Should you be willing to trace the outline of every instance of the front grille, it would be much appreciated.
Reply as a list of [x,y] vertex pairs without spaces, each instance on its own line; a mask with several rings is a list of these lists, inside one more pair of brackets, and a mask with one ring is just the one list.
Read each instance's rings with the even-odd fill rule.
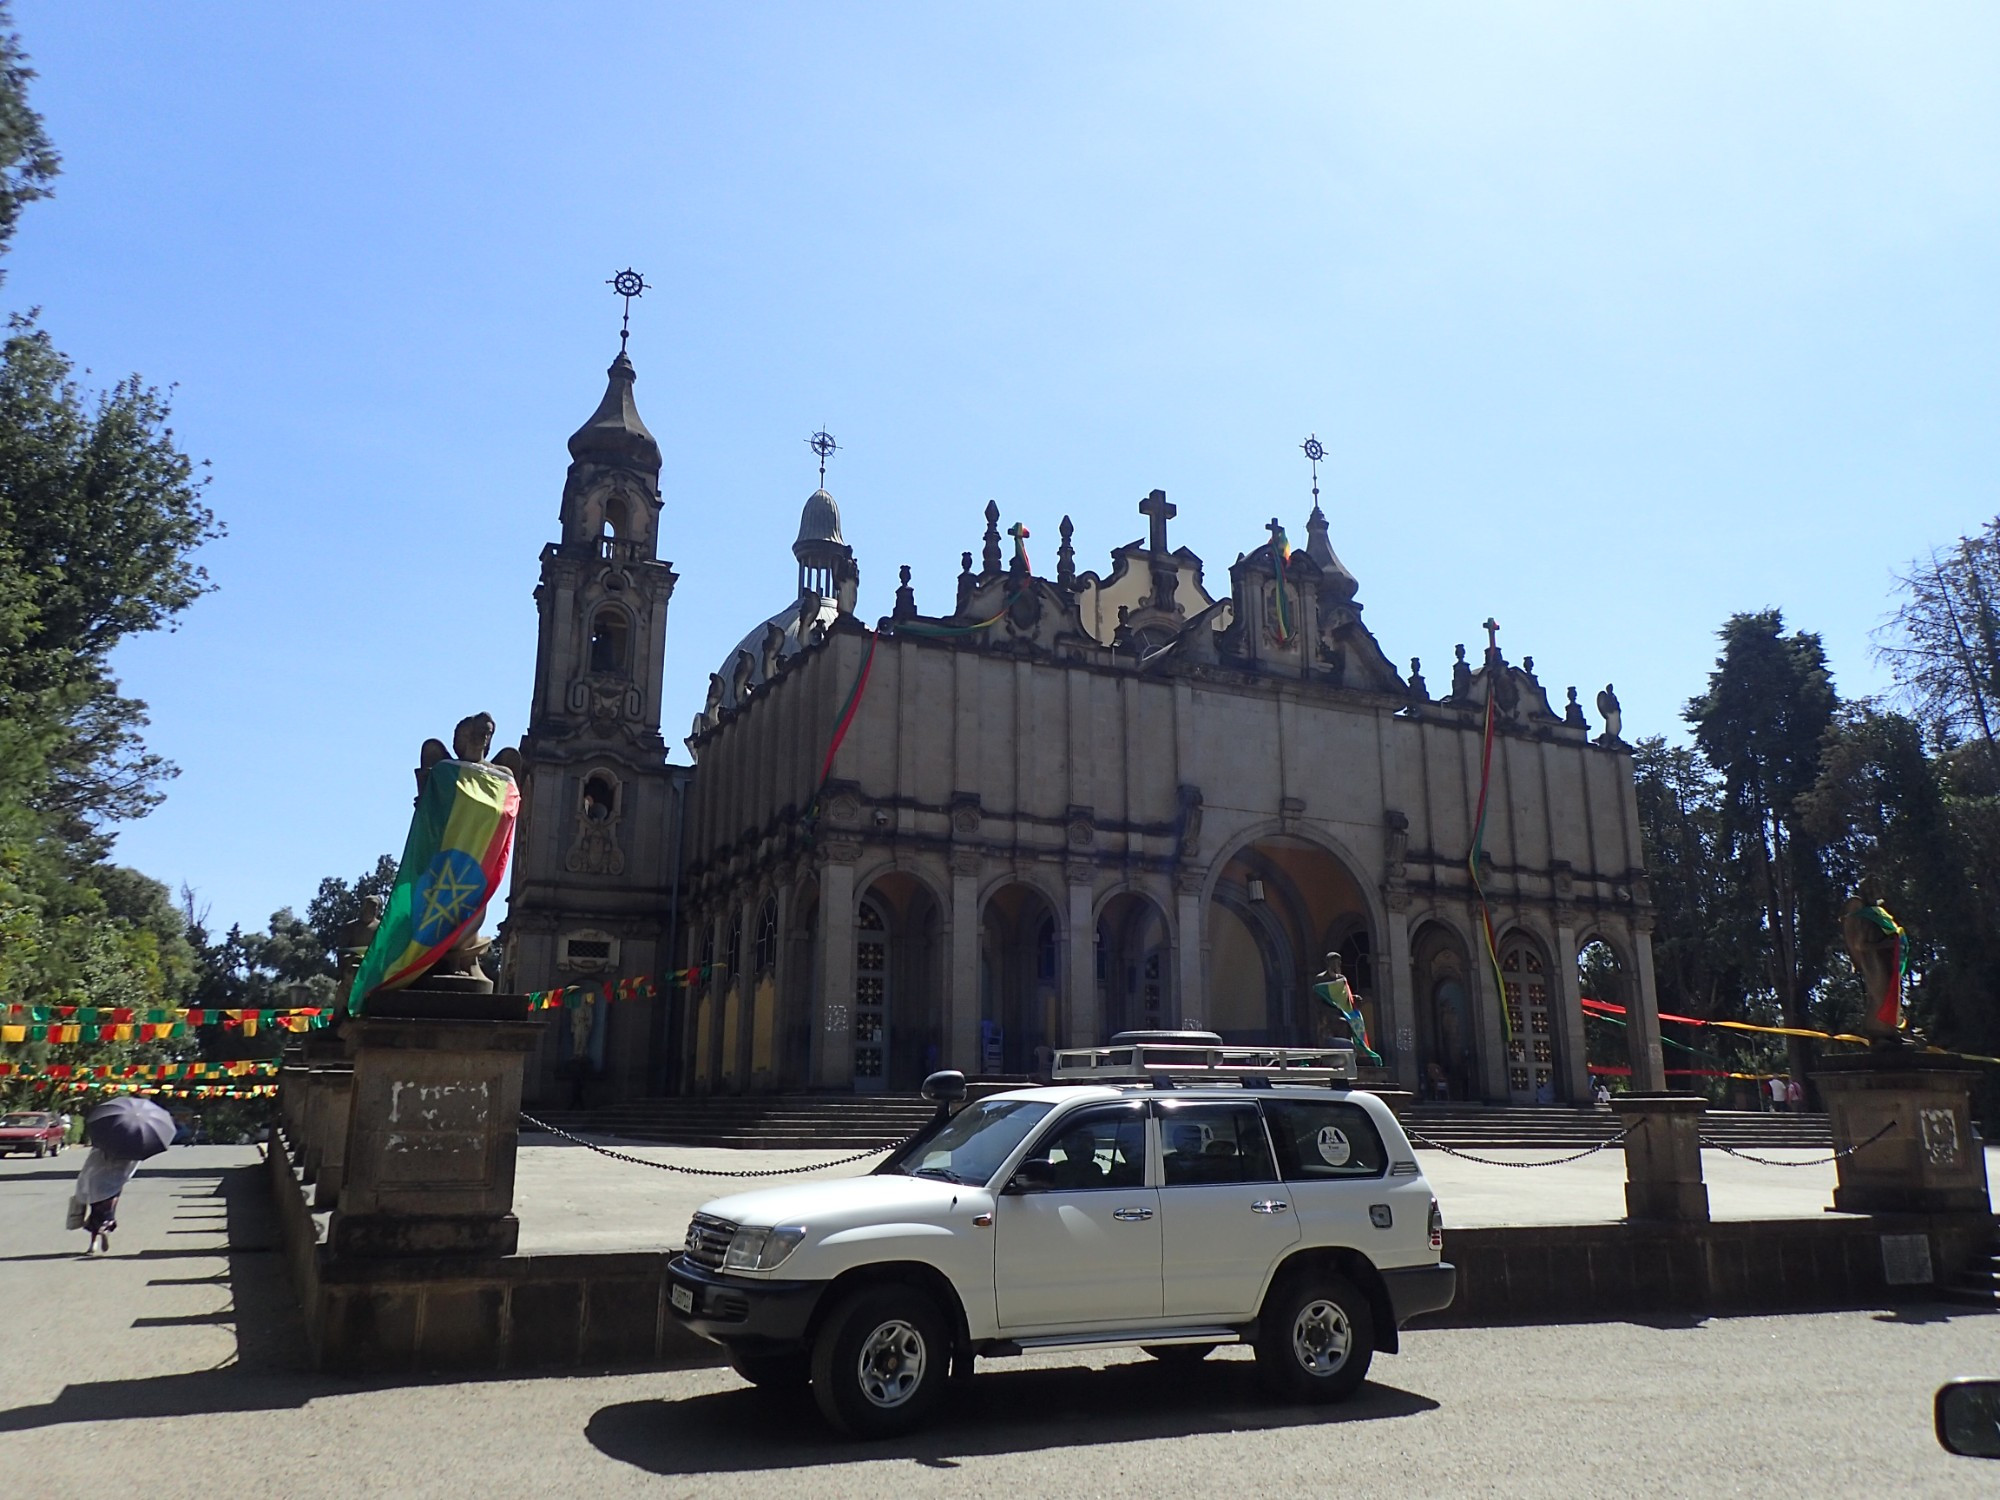
[[688,1260],[712,1270],[722,1269],[725,1255],[738,1227],[735,1223],[698,1213],[692,1220],[686,1235],[685,1249]]

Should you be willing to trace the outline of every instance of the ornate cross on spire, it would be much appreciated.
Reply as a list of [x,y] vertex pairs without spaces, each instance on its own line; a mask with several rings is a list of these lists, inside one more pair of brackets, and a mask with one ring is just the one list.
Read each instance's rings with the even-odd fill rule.
[[1177,507],[1168,502],[1165,491],[1154,489],[1138,506],[1139,512],[1149,518],[1150,524],[1149,549],[1154,555],[1168,552],[1167,521],[1177,514]]
[[1326,457],[1324,447],[1314,435],[1310,435],[1300,446],[1312,465],[1312,492],[1315,510],[1319,509],[1320,497],[1317,472],[1318,464]]
[[629,331],[630,304],[632,299],[642,295],[648,287],[641,274],[628,267],[608,279],[607,284],[624,300],[624,313],[621,328],[621,357],[625,354]]
[[828,432],[821,428],[804,441],[818,458],[819,468],[819,486],[823,491],[825,486],[826,462],[829,456],[838,450],[838,444]]
[[1483,627],[1489,635],[1488,654],[1489,659],[1494,659],[1498,656],[1497,635],[1499,627],[1497,620],[1489,616],[1488,620],[1484,622]]

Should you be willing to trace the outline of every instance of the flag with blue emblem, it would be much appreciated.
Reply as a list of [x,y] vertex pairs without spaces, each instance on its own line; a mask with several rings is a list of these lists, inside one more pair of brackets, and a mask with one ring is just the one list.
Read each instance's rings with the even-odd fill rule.
[[508,769],[488,763],[443,759],[430,767],[420,792],[394,886],[385,905],[381,921],[349,992],[349,1013],[359,1014],[368,995],[410,985],[476,928],[506,869],[519,803],[519,791]]

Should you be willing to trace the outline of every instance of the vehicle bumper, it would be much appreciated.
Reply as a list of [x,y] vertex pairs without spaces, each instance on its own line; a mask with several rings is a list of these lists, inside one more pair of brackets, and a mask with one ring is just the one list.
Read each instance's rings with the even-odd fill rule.
[[[754,1279],[713,1271],[675,1254],[668,1261],[669,1305],[675,1319],[701,1338],[747,1354],[779,1353],[804,1348],[807,1328],[827,1283]],[[673,1297],[676,1288],[687,1293],[685,1300]],[[684,1310],[679,1301],[690,1301],[691,1307]]]
[[1455,1266],[1447,1262],[1433,1266],[1390,1269],[1381,1272],[1398,1329],[1417,1316],[1446,1309],[1454,1299],[1457,1275]]

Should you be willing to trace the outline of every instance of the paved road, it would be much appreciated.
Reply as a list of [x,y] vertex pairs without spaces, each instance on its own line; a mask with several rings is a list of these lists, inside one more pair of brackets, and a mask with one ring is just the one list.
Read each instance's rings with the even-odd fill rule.
[[2000,1493],[2000,1464],[1950,1458],[1934,1446],[1927,1413],[1932,1386],[1953,1373],[2000,1373],[2000,1318],[1945,1309],[1676,1323],[1414,1332],[1352,1405],[1320,1413],[1270,1405],[1240,1354],[1218,1355],[1194,1374],[1173,1374],[1137,1356],[992,1362],[938,1427],[895,1446],[855,1446],[829,1440],[808,1401],[771,1400],[719,1370],[390,1384],[323,1379],[300,1369],[297,1328],[248,1150],[182,1147],[141,1172],[128,1192],[115,1256],[86,1262],[59,1226],[76,1158],[0,1163],[0,1492],[4,1500],[106,1496],[604,1496],[864,1496],[1109,1495],[1630,1496],[1988,1496]]

